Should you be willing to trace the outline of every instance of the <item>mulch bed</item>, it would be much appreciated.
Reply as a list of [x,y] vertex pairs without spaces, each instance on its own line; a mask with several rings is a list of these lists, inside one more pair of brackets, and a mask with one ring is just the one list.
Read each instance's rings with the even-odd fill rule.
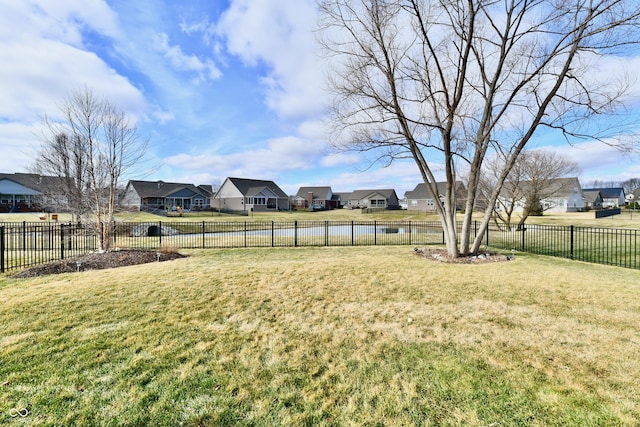
[[[124,250],[117,250],[100,253],[91,253],[80,256],[52,262],[23,270],[10,277],[17,278],[24,278],[55,274],[92,270],[107,269],[154,262],[160,262],[182,258],[186,256],[176,252],[164,253],[146,250],[128,249]],[[453,258],[448,255],[446,249],[426,247],[422,249],[415,247],[414,254],[436,262],[468,264],[475,264],[510,261],[515,257],[487,252],[475,255]]]
[[414,254],[429,260],[446,263],[469,264],[476,264],[511,261],[516,259],[514,256],[505,255],[488,252],[484,252],[477,254],[466,256],[454,257],[450,257],[446,249],[438,248],[432,248],[426,247],[421,249],[416,247],[414,250]]
[[14,278],[24,278],[63,273],[114,268],[126,266],[184,258],[186,256],[175,252],[165,253],[147,250],[127,249],[125,250],[117,250],[100,253],[91,253],[84,255],[63,260],[55,261],[23,270],[11,276]]

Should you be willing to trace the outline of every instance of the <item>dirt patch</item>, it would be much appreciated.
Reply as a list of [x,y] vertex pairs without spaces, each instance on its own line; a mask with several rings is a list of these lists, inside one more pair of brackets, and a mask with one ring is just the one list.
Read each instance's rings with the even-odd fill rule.
[[91,253],[80,256],[52,262],[23,270],[11,276],[14,278],[23,278],[54,274],[92,270],[107,269],[154,262],[159,262],[182,258],[186,256],[175,252],[166,253],[144,250],[129,249],[125,250],[117,250],[100,253]]
[[432,261],[448,263],[469,264],[475,264],[499,262],[503,262],[515,260],[515,257],[511,255],[506,255],[489,252],[484,252],[477,254],[467,256],[451,257],[445,249],[439,248],[428,248],[430,247],[420,248],[416,247],[414,250],[414,254],[416,255]]

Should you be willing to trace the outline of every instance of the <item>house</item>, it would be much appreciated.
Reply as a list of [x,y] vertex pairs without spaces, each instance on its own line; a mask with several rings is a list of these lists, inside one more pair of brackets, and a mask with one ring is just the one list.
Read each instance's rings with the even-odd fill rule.
[[[425,183],[418,183],[414,189],[414,190],[405,192],[405,196],[408,210],[432,212],[436,211],[435,202]],[[461,181],[455,181],[456,206],[456,210],[464,209],[464,202],[466,198],[466,189],[464,185]],[[437,182],[438,196],[441,200],[444,198],[446,191],[446,182]]]
[[120,200],[120,206],[127,209],[146,211],[163,210],[174,210],[179,208],[183,210],[197,210],[211,208],[211,198],[213,194],[212,187],[209,185],[196,186],[192,184],[164,182],[165,181],[153,181],[131,180],[127,184]]
[[292,204],[294,209],[310,209],[315,210],[334,209],[340,207],[340,196],[336,194],[333,194],[331,187],[327,186],[321,186],[319,187],[300,187],[297,193],[292,199]]
[[598,190],[583,190],[584,202],[585,209],[599,210],[603,208],[603,200],[601,192]]
[[640,188],[636,188],[631,194],[631,196],[627,196],[630,198],[628,199],[627,199],[629,204],[634,206],[634,208],[637,208],[640,204]]
[[624,189],[620,187],[614,187],[610,188],[591,188],[583,190],[585,191],[600,191],[602,198],[602,208],[615,208],[623,206],[626,204],[626,201]]
[[575,212],[584,210],[584,198],[582,189],[578,178],[574,177],[568,178],[559,178],[552,180],[544,191],[545,196],[541,198],[540,202],[544,211],[555,212]]
[[363,208],[396,209],[400,209],[400,202],[394,189],[375,189],[373,190],[356,190],[350,193],[336,193],[340,198],[343,207],[352,209]]
[[213,204],[213,208],[224,210],[248,212],[257,211],[284,210],[289,210],[289,197],[273,181],[227,177],[214,196]]
[[66,198],[64,195],[64,179],[62,178],[29,173],[0,173],[0,212],[12,212],[41,211],[47,209],[52,206],[58,208],[66,204]]
[[[559,178],[548,180],[543,187],[536,189],[543,211],[561,213],[582,211],[585,207],[585,202],[582,189],[579,181],[577,177],[570,177],[568,178]],[[519,183],[520,187],[517,192],[522,197],[516,198],[513,212],[522,212],[526,203],[526,195],[532,193],[530,189],[533,184],[529,181]],[[507,206],[511,203],[513,196],[509,195],[509,198],[501,197],[501,204]]]

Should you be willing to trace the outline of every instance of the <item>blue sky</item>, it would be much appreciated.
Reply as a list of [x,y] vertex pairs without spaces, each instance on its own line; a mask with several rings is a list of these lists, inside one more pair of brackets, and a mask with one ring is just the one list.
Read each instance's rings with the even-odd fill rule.
[[[326,72],[313,33],[316,17],[315,0],[201,0],[181,1],[145,0],[111,1],[89,0],[0,0],[0,148],[0,172],[26,172],[39,145],[38,134],[44,114],[55,117],[58,111],[56,104],[71,92],[86,87],[107,98],[137,119],[141,134],[150,139],[149,162],[141,166],[135,178],[218,185],[228,176],[274,180],[286,192],[293,195],[301,185],[330,185],[335,192],[367,188],[394,188],[400,197],[421,180],[411,161],[397,162],[386,168],[369,165],[354,153],[335,153],[329,148],[324,116],[330,98],[324,84]],[[587,141],[572,147],[562,143],[554,144],[552,138],[536,141],[537,146],[551,146],[578,162],[582,169],[581,180],[621,180],[640,176],[640,161],[637,156],[624,156],[604,144]],[[631,59],[640,64],[640,55]]]

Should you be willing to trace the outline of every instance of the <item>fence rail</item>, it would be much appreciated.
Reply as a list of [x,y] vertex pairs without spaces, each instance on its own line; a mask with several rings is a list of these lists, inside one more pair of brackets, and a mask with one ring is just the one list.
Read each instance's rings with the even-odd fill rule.
[[[171,222],[120,223],[113,223],[113,245],[117,247],[149,249],[153,250],[168,247],[188,249],[203,248],[338,246],[388,245],[444,245],[444,234],[439,221],[317,221]],[[527,225],[519,229],[508,229],[492,224],[488,228],[483,241],[485,247],[500,250],[525,252],[638,269],[640,264],[637,229],[616,229],[570,226]],[[98,245],[94,227],[87,227],[80,224],[47,223],[0,223],[0,269],[2,273],[79,255],[96,250]],[[477,236],[479,223],[474,223],[473,234]]]

